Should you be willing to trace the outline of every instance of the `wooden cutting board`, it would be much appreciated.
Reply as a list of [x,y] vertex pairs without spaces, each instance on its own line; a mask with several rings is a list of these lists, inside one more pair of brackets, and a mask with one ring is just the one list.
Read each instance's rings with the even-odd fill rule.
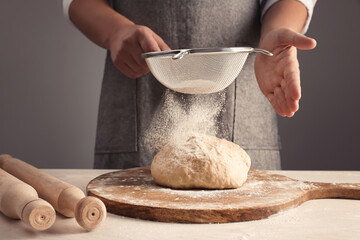
[[157,185],[153,180],[149,167],[141,167],[116,171],[101,175],[89,182],[87,189],[87,194],[100,198],[105,204],[109,212],[125,216],[150,220],[169,222],[202,223],[222,223],[255,220],[265,218],[282,210],[293,208],[308,200],[326,198],[337,198],[360,199],[360,183],[353,184],[347,183],[320,183],[295,180],[285,176],[271,173],[266,171],[254,170],[249,171],[248,179],[244,185],[237,189],[217,190],[177,190]]

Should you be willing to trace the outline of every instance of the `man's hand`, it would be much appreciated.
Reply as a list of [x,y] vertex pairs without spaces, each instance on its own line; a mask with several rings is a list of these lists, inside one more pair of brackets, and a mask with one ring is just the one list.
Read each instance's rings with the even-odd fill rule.
[[131,24],[114,33],[110,40],[109,46],[110,46],[111,57],[116,67],[125,75],[130,78],[137,78],[149,72],[149,68],[143,58],[142,60],[141,54],[147,52],[151,52],[164,50],[168,50],[170,49],[166,43],[155,33],[150,29],[144,26],[137,25]]
[[313,49],[316,45],[316,41],[290,29],[284,28],[274,30],[270,31],[261,39],[259,47],[271,52],[275,55],[271,57],[261,54],[257,54],[255,62],[255,74],[260,88],[278,114],[282,116],[292,117],[299,107],[299,100],[301,97],[300,76],[299,63],[297,57],[297,48],[302,49]]
[[137,78],[149,71],[145,61],[141,58],[141,54],[145,52],[150,52],[164,50],[169,50],[169,48],[160,37],[147,27],[135,24],[124,16],[118,13],[108,5],[107,0],[74,0],[71,4],[69,10],[69,15],[71,20],[79,30],[93,42],[111,52],[111,57],[116,67],[129,78]]

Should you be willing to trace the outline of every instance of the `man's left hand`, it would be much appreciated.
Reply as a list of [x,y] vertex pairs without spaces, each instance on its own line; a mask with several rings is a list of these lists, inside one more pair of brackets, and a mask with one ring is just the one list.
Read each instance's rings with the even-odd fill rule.
[[297,48],[302,49],[313,49],[317,45],[315,40],[298,33],[290,29],[284,28],[269,31],[260,41],[260,48],[270,51],[275,55],[271,57],[261,54],[257,54],[255,62],[255,74],[260,88],[262,92],[267,98],[277,113],[282,116],[292,117],[299,108],[299,100],[301,97],[300,76],[299,63],[297,57]]

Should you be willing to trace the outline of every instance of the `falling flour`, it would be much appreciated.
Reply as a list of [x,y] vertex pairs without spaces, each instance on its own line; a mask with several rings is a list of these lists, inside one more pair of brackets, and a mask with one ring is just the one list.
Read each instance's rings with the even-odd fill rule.
[[160,150],[166,143],[179,144],[188,139],[191,135],[205,135],[216,136],[221,125],[218,120],[218,118],[225,104],[225,92],[205,95],[187,95],[179,94],[169,90],[167,90],[164,95],[164,101],[162,106],[157,109],[149,126],[143,137],[144,144],[148,151],[153,154]]

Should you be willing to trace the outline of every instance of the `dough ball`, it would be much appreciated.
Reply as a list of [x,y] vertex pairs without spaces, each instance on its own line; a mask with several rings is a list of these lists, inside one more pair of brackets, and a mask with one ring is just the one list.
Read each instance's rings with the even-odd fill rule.
[[213,189],[238,188],[246,181],[251,162],[249,156],[241,147],[234,143],[226,140],[210,136],[192,136],[184,142],[175,145],[170,143],[164,146],[154,157],[151,167],[151,173],[156,183],[173,188],[204,188]]

